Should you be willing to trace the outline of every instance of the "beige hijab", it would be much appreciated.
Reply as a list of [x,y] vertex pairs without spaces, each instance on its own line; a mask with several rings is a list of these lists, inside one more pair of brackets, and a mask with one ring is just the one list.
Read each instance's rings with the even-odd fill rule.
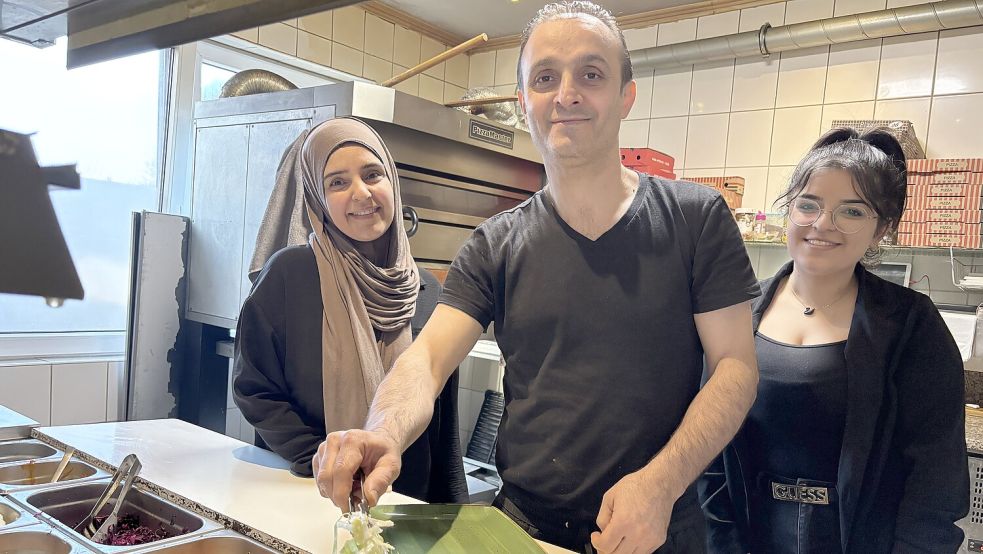
[[[323,305],[322,336],[322,363],[325,424],[327,432],[362,427],[377,388],[398,357],[411,343],[410,321],[414,314],[420,281],[401,219],[402,210],[398,177],[392,156],[377,133],[365,123],[353,118],[337,118],[325,122],[314,128],[304,142],[298,161],[301,166],[307,212],[313,231],[308,241],[315,254]],[[389,249],[384,267],[379,267],[358,252],[351,239],[337,228],[329,218],[324,195],[323,172],[329,157],[337,148],[349,144],[356,144],[367,148],[381,161],[392,184],[395,202],[393,222],[388,229]],[[380,340],[376,340],[374,330],[380,331]]]

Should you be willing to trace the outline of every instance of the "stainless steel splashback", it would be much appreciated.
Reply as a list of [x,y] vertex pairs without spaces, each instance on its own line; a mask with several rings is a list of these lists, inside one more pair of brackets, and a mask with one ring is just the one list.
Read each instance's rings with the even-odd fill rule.
[[419,263],[438,273],[446,269],[474,228],[487,218],[522,202],[545,184],[543,166],[528,133],[384,87],[363,83],[344,83],[327,86],[201,102],[195,108],[195,150],[189,271],[189,295],[186,317],[199,322],[232,327],[251,284],[245,277],[261,220],[272,190],[280,157],[300,131],[332,118],[352,115],[367,122],[380,133],[395,158],[400,177],[403,203],[415,209],[419,217],[418,231],[411,239],[412,253]]

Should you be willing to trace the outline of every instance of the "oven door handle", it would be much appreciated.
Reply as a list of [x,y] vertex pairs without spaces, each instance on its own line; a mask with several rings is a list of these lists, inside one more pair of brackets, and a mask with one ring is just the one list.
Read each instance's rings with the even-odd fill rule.
[[410,227],[407,231],[407,237],[411,237],[415,235],[419,226],[419,218],[417,213],[411,206],[403,206],[402,211],[403,220],[408,220],[411,222]]

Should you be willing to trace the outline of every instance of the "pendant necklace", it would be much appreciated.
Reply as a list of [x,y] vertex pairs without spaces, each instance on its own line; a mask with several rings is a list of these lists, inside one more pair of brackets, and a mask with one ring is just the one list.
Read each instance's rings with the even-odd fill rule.
[[[816,308],[808,305],[798,296],[791,284],[789,284],[788,288],[797,301],[801,304],[804,309],[803,311],[803,315],[810,316],[814,315]],[[849,287],[846,292],[836,299],[822,307],[824,310],[829,308],[844,298],[848,294],[850,293],[852,287]]]

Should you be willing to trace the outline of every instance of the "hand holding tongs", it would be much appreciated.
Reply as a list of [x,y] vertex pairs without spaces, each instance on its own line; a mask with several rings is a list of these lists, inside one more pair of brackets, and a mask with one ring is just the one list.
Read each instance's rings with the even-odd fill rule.
[[[119,511],[123,504],[125,498],[142,466],[135,454],[126,456],[113,476],[111,481],[88,515],[75,526],[74,530],[82,534],[94,542],[98,543],[104,540],[109,528],[116,523]],[[122,488],[111,513],[97,529],[95,519],[104,506],[108,503],[113,494],[120,486],[122,481]]]
[[349,498],[349,515],[357,511],[367,515],[369,511],[368,504],[364,492],[364,472],[360,469],[353,475],[353,480],[352,489]]

